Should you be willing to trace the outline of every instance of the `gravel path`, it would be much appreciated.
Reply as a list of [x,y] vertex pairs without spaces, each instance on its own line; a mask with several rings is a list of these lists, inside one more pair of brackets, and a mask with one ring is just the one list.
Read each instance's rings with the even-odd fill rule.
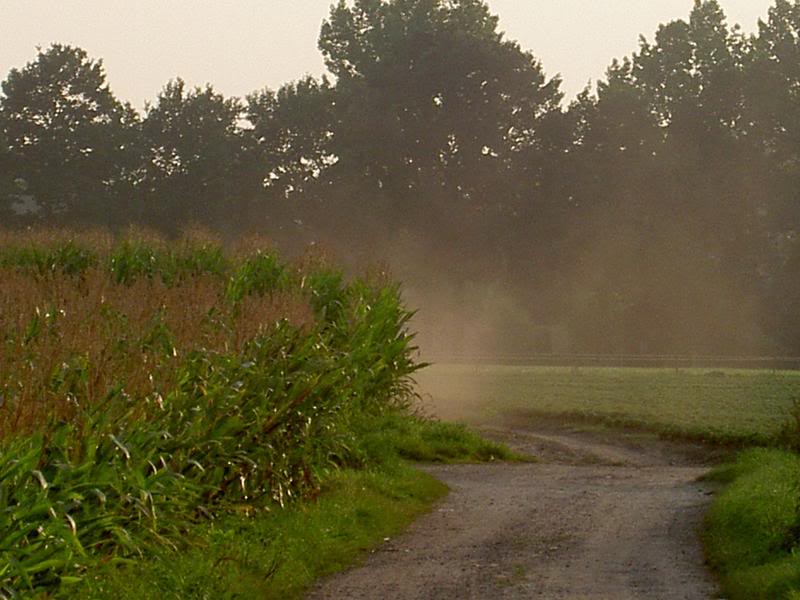
[[708,468],[701,448],[627,436],[560,431],[525,431],[495,430],[489,434],[540,458],[536,464],[501,464],[424,467],[451,488],[451,494],[430,514],[418,520],[404,535],[386,542],[359,567],[323,581],[309,596],[313,599],[449,600],[534,598],[551,600],[706,599],[715,597],[716,586],[706,570],[696,532],[711,496],[707,485],[697,480]]

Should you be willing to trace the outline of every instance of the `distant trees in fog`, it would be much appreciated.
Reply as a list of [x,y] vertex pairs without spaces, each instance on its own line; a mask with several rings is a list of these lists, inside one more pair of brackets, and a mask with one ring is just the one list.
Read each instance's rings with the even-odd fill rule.
[[618,352],[799,352],[800,340],[800,1],[777,0],[755,36],[729,27],[716,0],[697,1],[689,19],[665,24],[630,56],[612,63],[596,90],[586,90],[565,107],[558,77],[549,79],[534,56],[499,34],[496,19],[481,0],[358,1],[333,6],[318,41],[332,79],[308,78],[240,99],[222,97],[211,87],[188,89],[181,80],[171,81],[141,115],[109,91],[102,65],[77,48],[54,44],[4,80],[0,100],[0,216],[12,223],[98,224],[116,227],[135,222],[174,231],[191,220],[230,234],[253,228],[263,229],[289,248],[317,240],[349,256],[373,256],[375,247],[421,288],[445,275],[454,295],[479,280],[510,292],[532,323],[567,327],[575,350]]

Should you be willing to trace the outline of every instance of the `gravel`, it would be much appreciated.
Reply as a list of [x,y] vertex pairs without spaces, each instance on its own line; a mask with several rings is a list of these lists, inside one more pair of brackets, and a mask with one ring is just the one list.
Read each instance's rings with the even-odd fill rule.
[[361,566],[322,581],[310,594],[311,599],[409,599],[441,600],[534,598],[552,600],[703,599],[716,597],[717,587],[706,569],[697,533],[713,489],[698,479],[709,469],[704,448],[665,442],[642,436],[546,429],[541,431],[497,429],[487,433],[539,458],[536,463],[467,465],[421,467],[451,487],[451,493],[431,513],[415,522],[404,535],[388,540],[366,558]]

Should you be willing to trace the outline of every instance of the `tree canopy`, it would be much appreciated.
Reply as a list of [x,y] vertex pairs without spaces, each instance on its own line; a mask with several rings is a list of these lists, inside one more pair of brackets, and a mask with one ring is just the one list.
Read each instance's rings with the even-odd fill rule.
[[107,87],[102,61],[91,60],[84,50],[60,44],[55,44],[46,50],[40,50],[35,60],[19,70],[13,69],[2,84],[3,95],[0,110],[8,150],[14,157],[15,176],[25,181],[48,217],[72,211],[91,219],[102,219],[111,189],[126,177],[135,164],[131,162],[131,147],[134,142],[137,117],[131,107],[120,103]]

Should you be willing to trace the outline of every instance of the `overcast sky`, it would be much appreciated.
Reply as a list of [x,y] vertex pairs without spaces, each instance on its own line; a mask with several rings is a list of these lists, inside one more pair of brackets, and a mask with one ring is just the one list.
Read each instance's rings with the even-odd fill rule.
[[[60,41],[85,48],[93,58],[103,58],[111,87],[117,96],[141,108],[146,100],[153,100],[166,81],[179,75],[194,86],[209,82],[226,95],[243,95],[266,86],[274,88],[307,74],[318,75],[325,71],[316,43],[320,26],[329,11],[330,0],[0,0],[0,75],[4,80],[11,67],[21,67],[34,58],[37,47]],[[626,56],[636,49],[640,33],[651,39],[659,23],[688,16],[694,0],[490,0],[489,5],[500,18],[501,29],[540,59],[548,75],[561,74],[568,97],[574,96],[588,81],[600,78],[613,58]],[[721,0],[731,23],[739,23],[747,31],[754,31],[758,18],[765,18],[773,0]]]

